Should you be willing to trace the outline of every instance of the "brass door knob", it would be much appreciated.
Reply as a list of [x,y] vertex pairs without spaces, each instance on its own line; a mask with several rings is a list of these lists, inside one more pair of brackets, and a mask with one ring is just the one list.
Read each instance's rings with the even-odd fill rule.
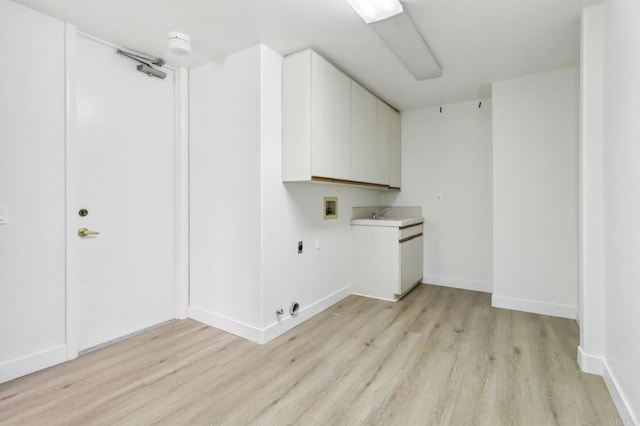
[[82,237],[86,237],[90,235],[97,235],[100,233],[97,231],[90,231],[89,229],[85,228],[80,228],[78,231],[78,236]]

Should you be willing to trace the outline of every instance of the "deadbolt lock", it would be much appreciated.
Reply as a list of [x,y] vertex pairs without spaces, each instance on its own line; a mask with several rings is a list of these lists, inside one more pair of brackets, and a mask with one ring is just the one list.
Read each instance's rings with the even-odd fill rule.
[[84,217],[88,215],[88,210],[83,208],[81,209],[80,209],[78,213],[80,217]]

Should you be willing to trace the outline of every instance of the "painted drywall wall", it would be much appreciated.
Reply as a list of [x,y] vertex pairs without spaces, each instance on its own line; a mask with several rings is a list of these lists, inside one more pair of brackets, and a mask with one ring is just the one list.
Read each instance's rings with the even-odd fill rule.
[[[492,288],[492,228],[491,139],[491,100],[483,100],[480,108],[480,100],[442,106],[442,114],[439,107],[402,112],[402,193],[381,194],[381,204],[406,205],[421,205],[425,217],[424,234],[424,275],[423,282],[440,285],[490,292]],[[441,196],[441,202],[436,201],[437,195]]]
[[[302,183],[283,184],[282,180],[281,119],[281,56],[261,44],[191,71],[191,317],[258,342],[268,341],[351,293],[351,238],[350,229],[351,207],[358,205],[375,205],[378,198],[377,191],[322,184]],[[338,196],[338,219],[323,221],[323,196]],[[300,314],[293,318],[287,313],[292,302],[300,303]],[[278,318],[274,312],[282,307],[286,313]],[[298,241],[303,241],[303,254],[297,252]],[[315,249],[318,237],[320,249]]]
[[602,128],[603,112],[602,108],[603,96],[602,88],[603,78],[603,24],[602,5],[587,8],[583,11],[581,24],[580,131],[580,294],[579,302],[581,333],[580,350],[582,355],[579,359],[582,368],[587,372],[602,374],[601,365],[596,359],[595,365],[588,361],[593,357],[602,357],[604,353],[605,334],[604,300],[606,296],[605,287],[604,252],[604,219],[602,155],[603,151]]
[[[262,176],[263,282],[264,300],[263,321],[266,339],[276,336],[351,293],[352,261],[351,226],[350,228],[351,208],[358,205],[375,205],[378,197],[378,191],[324,184],[306,183],[282,183],[282,173],[281,56],[262,46],[262,96],[261,100],[263,121],[262,136]],[[334,196],[338,198],[338,219],[323,220],[323,196]],[[301,311],[300,315],[294,318],[289,317],[288,311],[292,302],[299,302]],[[278,320],[275,311],[282,307],[286,314]],[[303,253],[298,255],[297,246],[298,241],[303,241]],[[316,248],[316,238],[320,248]]]
[[[292,301],[299,302],[302,310],[309,309],[314,313],[319,309],[323,309],[351,293],[352,268],[351,207],[376,204],[377,192],[371,190],[334,186],[326,184],[282,183],[275,165],[265,165],[265,173],[270,175],[265,182],[265,191],[270,192],[271,203],[264,203],[264,222],[271,221],[270,225],[264,227],[264,313],[263,319],[265,327],[274,327],[273,332],[286,329],[291,325],[278,323],[275,313],[276,309],[283,308],[287,313]],[[323,220],[323,196],[338,197],[338,219]],[[302,254],[297,253],[297,241],[304,241],[304,250]],[[286,314],[285,322],[291,321],[295,325],[309,316],[288,320]],[[316,248],[316,238],[319,238],[320,248]],[[272,147],[274,153],[280,148]]]
[[228,319],[254,327],[262,327],[261,311],[261,217],[260,102],[260,47],[256,46],[190,70],[190,278],[190,315],[210,315],[212,320],[224,321]]
[[640,424],[640,374],[637,366],[640,355],[640,342],[638,324],[638,308],[640,304],[640,276],[637,269],[640,264],[640,145],[640,53],[638,49],[640,42],[640,2],[633,0],[610,0],[604,2],[604,92],[603,151],[606,294],[605,319],[606,346],[605,353],[607,368],[605,374],[615,385],[620,394],[614,397],[622,416],[626,418],[628,424]]
[[493,164],[494,292],[492,300],[494,306],[572,318],[576,317],[578,290],[578,77],[576,69],[570,68],[493,83]]
[[[0,1],[0,56],[9,62],[3,64],[0,82],[0,205],[9,207],[9,224],[0,225],[0,348],[0,382],[34,371],[65,359],[65,207],[64,203],[65,185],[65,130],[64,23],[4,0]],[[46,63],[46,72],[42,72],[42,65]]]

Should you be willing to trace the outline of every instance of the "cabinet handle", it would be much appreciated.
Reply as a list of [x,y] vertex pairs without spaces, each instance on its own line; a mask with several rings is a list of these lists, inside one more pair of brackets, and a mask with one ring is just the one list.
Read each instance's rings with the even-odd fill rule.
[[401,230],[407,229],[413,227],[422,226],[423,224],[421,221],[420,223],[416,223],[411,225],[403,226],[399,227],[400,231]]
[[401,244],[405,242],[409,241],[418,237],[424,236],[423,235],[423,233],[419,233],[421,234],[418,234],[399,240],[400,245]]

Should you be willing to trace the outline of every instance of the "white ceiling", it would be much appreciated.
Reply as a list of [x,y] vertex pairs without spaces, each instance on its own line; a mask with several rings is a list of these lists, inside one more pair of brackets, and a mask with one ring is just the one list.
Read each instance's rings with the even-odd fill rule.
[[[442,67],[443,77],[421,82],[416,81],[386,46],[350,7],[347,0],[35,0],[13,0],[29,7],[77,25],[80,30],[121,46],[163,57],[171,64],[193,67],[262,42],[284,56],[310,46],[372,91],[400,110],[405,110],[490,96],[490,82],[577,64],[579,52],[579,22],[581,9],[601,0],[403,0],[403,4],[424,36]],[[185,59],[170,54],[165,46],[168,31],[181,31],[192,37],[192,55]]]

